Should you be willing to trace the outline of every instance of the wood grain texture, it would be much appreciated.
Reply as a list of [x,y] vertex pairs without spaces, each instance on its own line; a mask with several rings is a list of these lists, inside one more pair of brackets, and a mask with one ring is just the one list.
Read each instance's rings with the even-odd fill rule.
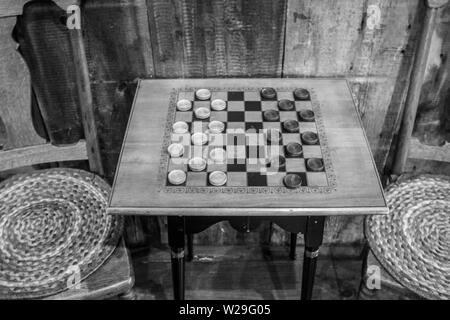
[[29,71],[24,61],[16,49],[17,45],[11,37],[12,30],[16,22],[16,18],[0,18],[0,117],[3,123],[6,136],[6,141],[3,145],[4,150],[46,143],[44,139],[37,135],[33,127],[31,115],[31,85]]
[[90,169],[93,172],[103,176],[104,172],[100,151],[96,121],[94,115],[92,94],[88,68],[83,38],[81,30],[74,29],[69,31],[69,36],[71,44],[75,68],[74,72],[76,81],[80,112],[81,114],[81,120],[85,138]]
[[[230,79],[198,80],[141,80],[129,124],[108,209],[109,213],[163,215],[167,214],[198,215],[270,215],[277,211],[280,215],[295,215],[320,214],[331,215],[387,213],[386,205],[375,167],[354,105],[346,81],[335,80]],[[284,86],[313,87],[321,104],[321,110],[331,153],[331,158],[337,178],[337,190],[329,194],[217,194],[213,196],[206,194],[182,194],[176,195],[159,192],[158,174],[163,132],[167,115],[169,95],[173,87],[185,86],[204,87],[212,86],[216,87],[249,86],[250,82],[255,87],[272,86]]]
[[183,0],[177,1],[147,0],[156,76],[165,78],[176,77],[224,77],[238,76],[242,77],[255,76],[281,76],[284,39],[285,0],[262,0],[202,1],[198,0],[194,1]]
[[153,60],[148,23],[147,8],[145,0],[130,0],[112,1],[108,0],[94,1],[84,1],[82,8],[84,37],[87,57],[89,66],[91,81],[132,81],[138,78],[153,78]]
[[0,171],[21,167],[39,164],[65,161],[86,160],[87,156],[86,145],[85,141],[79,141],[77,144],[64,146],[54,146],[50,144],[45,144],[26,147],[5,151],[0,151]]
[[71,289],[46,298],[43,300],[78,300],[105,299],[117,296],[126,293],[131,290],[134,284],[134,274],[129,254],[122,240],[119,245],[105,263],[97,270],[80,283],[81,287],[80,289]]
[[[283,74],[288,77],[321,76],[354,78],[351,81],[357,105],[360,112],[379,172],[383,172],[393,136],[398,128],[399,118],[409,77],[410,67],[422,18],[420,13],[423,8],[423,1],[415,0],[372,0],[360,1],[356,0],[332,1],[327,0],[317,1],[293,1],[288,1],[286,31],[285,62],[283,66]],[[379,9],[379,20],[369,8]]]

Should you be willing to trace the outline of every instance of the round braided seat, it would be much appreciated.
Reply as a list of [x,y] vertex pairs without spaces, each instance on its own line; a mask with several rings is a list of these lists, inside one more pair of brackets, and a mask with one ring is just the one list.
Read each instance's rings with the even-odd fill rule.
[[123,221],[121,217],[107,215],[105,210],[110,190],[108,184],[97,176],[81,170],[71,169],[50,169],[15,176],[2,182],[0,186],[0,299],[13,299],[36,298],[52,295],[70,288],[75,280],[83,280],[99,268],[115,249],[123,228]]
[[450,299],[450,179],[444,176],[423,175],[410,179],[401,179],[396,183],[390,185],[386,191],[386,198],[390,211],[389,215],[372,216],[367,218],[365,228],[366,237],[374,254],[380,263],[400,284],[421,296],[430,299]]

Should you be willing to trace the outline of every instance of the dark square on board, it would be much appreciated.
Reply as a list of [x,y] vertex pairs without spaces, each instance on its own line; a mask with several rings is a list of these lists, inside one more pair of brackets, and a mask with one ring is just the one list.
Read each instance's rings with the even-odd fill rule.
[[245,112],[241,111],[229,111],[228,114],[228,122],[244,122],[245,120]]
[[267,176],[264,174],[263,174],[256,172],[257,173],[251,172],[247,172],[247,180],[248,186],[267,186]]
[[245,101],[245,111],[260,111],[262,110],[261,106],[261,102],[259,101]]
[[231,91],[229,92],[228,93],[228,101],[243,101],[244,99],[244,92],[242,91]]

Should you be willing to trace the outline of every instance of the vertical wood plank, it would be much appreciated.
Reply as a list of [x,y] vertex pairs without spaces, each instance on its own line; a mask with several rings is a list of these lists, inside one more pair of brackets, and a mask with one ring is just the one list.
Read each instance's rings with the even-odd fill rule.
[[72,48],[75,68],[74,72],[76,80],[82,123],[83,126],[90,169],[93,172],[103,176],[104,174],[103,166],[101,158],[96,121],[94,117],[93,102],[87,62],[84,43],[82,33],[82,31],[77,29],[73,29],[69,31],[69,36]]

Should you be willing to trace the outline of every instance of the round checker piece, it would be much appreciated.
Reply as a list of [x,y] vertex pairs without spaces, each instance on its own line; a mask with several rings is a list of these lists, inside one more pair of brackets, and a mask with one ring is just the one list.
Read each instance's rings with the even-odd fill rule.
[[274,88],[269,88],[263,88],[261,91],[261,96],[266,99],[275,99],[276,95],[276,92]]
[[226,151],[222,148],[217,147],[217,148],[212,149],[209,154],[210,159],[214,161],[212,162],[219,163],[225,163],[226,155]]
[[286,167],[286,159],[282,156],[278,155],[280,156],[275,156],[271,158],[269,164],[270,168],[275,170],[278,171]]
[[177,102],[177,109],[180,111],[187,111],[191,109],[192,105],[191,101],[186,99],[182,99]]
[[289,155],[293,157],[301,157],[303,153],[303,150],[302,145],[296,142],[291,142],[286,145],[286,151],[288,154]]
[[179,134],[187,133],[189,129],[189,125],[185,122],[183,121],[179,121],[175,123],[174,123],[172,127],[174,133]]
[[168,181],[173,185],[179,185],[183,184],[186,180],[186,174],[184,171],[180,170],[173,170],[169,172],[168,177]]
[[198,133],[194,133],[191,137],[191,140],[194,145],[200,146],[206,144],[208,141],[208,137],[205,133],[197,132]]
[[319,172],[324,170],[324,165],[322,160],[318,158],[312,158],[307,160],[306,165],[309,171]]
[[206,89],[200,89],[195,92],[196,97],[200,100],[206,100],[210,99],[211,95],[211,94],[210,90]]
[[311,145],[317,144],[319,140],[318,137],[319,136],[315,133],[310,131],[306,131],[308,132],[305,132],[301,135],[302,141],[304,144]]
[[209,181],[211,185],[216,186],[221,186],[225,185],[227,181],[227,174],[221,171],[214,171],[209,174]]
[[301,186],[302,184],[302,178],[297,174],[289,173],[291,174],[287,174],[283,179],[283,181],[286,187],[290,189],[295,189]]
[[310,99],[310,95],[308,90],[301,88],[299,88],[294,90],[294,95],[296,99],[301,100],[308,100]]
[[198,157],[193,157],[195,158],[191,158],[188,163],[190,169],[197,172],[202,171],[206,168],[207,162],[205,159]]
[[210,113],[211,113],[209,109],[205,107],[201,107],[197,109],[194,111],[195,115],[198,119],[206,119],[210,117]]
[[311,110],[301,110],[303,111],[299,111],[299,116],[302,121],[307,122],[314,122],[315,118],[315,115],[313,111]]
[[290,111],[294,110],[295,106],[294,102],[290,100],[284,99],[283,99],[278,102],[278,108],[282,111]]
[[215,120],[211,122],[210,122],[208,126],[209,129],[211,133],[217,134],[223,132],[225,128],[225,124],[224,123],[220,121]]
[[276,110],[270,109],[272,110],[268,110],[264,111],[263,116],[264,120],[268,122],[276,122],[280,120],[279,112]]
[[291,133],[295,133],[299,132],[299,125],[298,121],[294,120],[287,120],[283,122],[283,127],[287,132]]
[[225,109],[226,107],[226,102],[224,100],[220,99],[216,99],[211,102],[211,108],[216,111],[221,111]]
[[184,152],[184,148],[182,144],[176,143],[172,143],[174,144],[169,145],[168,150],[169,153],[172,158],[182,157],[180,156],[182,156]]

